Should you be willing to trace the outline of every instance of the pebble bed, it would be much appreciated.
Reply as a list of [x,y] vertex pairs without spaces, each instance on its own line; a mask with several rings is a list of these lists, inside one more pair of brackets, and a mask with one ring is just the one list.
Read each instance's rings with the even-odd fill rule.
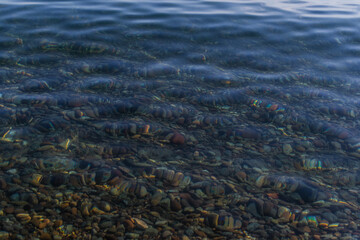
[[[103,44],[98,41],[77,41],[69,39],[46,38],[37,34],[35,39],[9,33],[0,42],[0,126],[0,239],[39,239],[43,240],[78,239],[100,240],[105,239],[289,239],[360,239],[360,184],[359,83],[335,75],[315,74],[307,69],[275,71],[283,65],[268,56],[236,55],[232,58],[216,48],[208,52],[187,54],[187,64],[162,60],[162,52],[142,46],[122,47],[111,43]],[[187,51],[178,41],[170,50]],[[232,70],[235,66],[245,71]],[[319,46],[333,43],[322,42]],[[130,40],[136,37],[126,35]]]

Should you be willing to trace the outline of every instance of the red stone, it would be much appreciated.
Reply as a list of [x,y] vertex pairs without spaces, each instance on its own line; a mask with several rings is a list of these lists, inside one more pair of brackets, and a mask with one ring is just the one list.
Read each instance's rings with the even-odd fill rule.
[[182,134],[178,133],[175,133],[171,139],[170,142],[174,144],[184,144],[185,142],[185,138]]

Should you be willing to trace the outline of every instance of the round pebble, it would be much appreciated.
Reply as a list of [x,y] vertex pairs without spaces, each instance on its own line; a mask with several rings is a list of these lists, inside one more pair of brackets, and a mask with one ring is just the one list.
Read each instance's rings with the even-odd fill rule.
[[292,146],[289,144],[284,144],[283,147],[283,153],[287,155],[289,155],[292,151]]

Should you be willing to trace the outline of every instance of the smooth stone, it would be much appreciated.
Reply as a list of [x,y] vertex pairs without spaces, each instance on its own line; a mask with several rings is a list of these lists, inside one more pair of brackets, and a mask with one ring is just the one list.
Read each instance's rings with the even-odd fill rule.
[[326,213],[322,213],[322,216],[328,221],[330,222],[328,223],[332,223],[337,222],[338,218],[336,215],[330,212],[324,212]]
[[254,223],[250,223],[247,227],[247,231],[252,232],[256,231],[260,226],[260,224],[255,222]]
[[182,208],[180,201],[178,199],[174,198],[175,199],[171,199],[171,209],[174,211],[180,211]]
[[4,212],[8,214],[12,214],[14,212],[15,208],[13,206],[9,206],[9,207],[4,208]]
[[55,194],[55,198],[61,199],[63,197],[63,193],[59,193],[61,192]]
[[282,206],[278,208],[278,217],[284,220],[289,221],[289,219],[291,215],[290,209]]
[[147,191],[146,187],[142,186],[140,188],[139,196],[142,198],[146,196],[148,192]]
[[102,201],[100,204],[100,209],[107,212],[111,211],[111,206],[108,202]]
[[0,178],[0,188],[1,190],[5,190],[7,186],[6,180],[2,178]]
[[162,237],[165,238],[172,236],[172,232],[168,230],[167,230],[163,232]]
[[210,213],[212,214],[209,214],[207,218],[208,220],[209,226],[213,228],[216,228],[218,225],[219,215],[214,213]]
[[160,218],[160,213],[159,213],[155,211],[150,211],[150,214],[155,217]]
[[305,152],[306,151],[305,147],[301,146],[302,145],[298,145],[294,148],[298,151],[301,152]]
[[309,226],[304,226],[303,229],[304,232],[309,233],[311,232],[311,230]]
[[136,233],[126,233],[126,237],[130,238],[131,239],[138,239],[140,235]]
[[166,210],[170,211],[171,201],[169,198],[164,198],[166,199],[161,200],[160,205],[166,209]]
[[142,220],[138,218],[133,218],[133,219],[139,228],[144,229],[144,230],[148,228],[148,225]]
[[256,203],[254,202],[252,202],[248,204],[246,208],[246,212],[250,213],[256,217],[260,218],[261,217],[258,212],[257,210]]
[[45,233],[45,232],[41,234],[40,239],[43,240],[52,240],[52,238],[50,234],[49,233]]
[[15,193],[10,196],[11,201],[19,201],[20,199],[20,195],[17,193]]
[[278,208],[271,202],[270,201],[266,201],[265,203],[264,201],[264,206],[263,211],[264,209],[264,215],[266,216],[270,216],[274,218],[276,217]]
[[17,169],[9,169],[7,172],[11,174],[15,174],[14,175],[17,173]]
[[168,221],[166,220],[158,220],[160,221],[156,221],[155,226],[163,226],[168,224]]
[[157,236],[159,231],[157,229],[150,227],[146,229],[144,234],[150,236],[154,237]]
[[175,133],[171,139],[170,142],[174,144],[178,144],[181,145],[185,143],[185,138],[182,134],[178,133]]
[[52,238],[53,236],[53,240],[59,240],[64,239],[59,235],[53,235]]
[[352,221],[351,223],[350,221],[349,228],[356,231],[358,228],[356,223]]
[[151,204],[154,206],[158,205],[161,201],[162,199],[163,193],[159,191],[155,192],[157,193],[154,193],[151,199]]
[[283,150],[284,154],[289,155],[292,151],[292,146],[289,144],[284,144],[283,146]]
[[124,223],[125,228],[129,231],[133,230],[135,227],[134,223],[133,222],[129,220],[125,220]]
[[337,150],[341,150],[341,144],[339,142],[333,141],[332,140],[331,145]]
[[268,153],[271,152],[272,149],[271,146],[267,145],[264,145],[263,148],[264,151]]
[[194,230],[196,234],[202,238],[202,239],[206,239],[207,238],[207,234],[205,232],[198,230]]
[[320,240],[321,238],[321,236],[316,234],[314,235],[313,236],[314,240]]
[[190,213],[195,211],[196,210],[192,207],[185,207],[184,210],[184,212]]
[[73,231],[73,225],[67,225],[66,227],[66,231],[70,233],[71,232]]
[[110,228],[114,225],[113,222],[109,221],[105,221],[99,224],[100,228],[105,229]]
[[194,235],[194,230],[191,228],[187,228],[185,231],[186,235],[190,236],[190,237]]

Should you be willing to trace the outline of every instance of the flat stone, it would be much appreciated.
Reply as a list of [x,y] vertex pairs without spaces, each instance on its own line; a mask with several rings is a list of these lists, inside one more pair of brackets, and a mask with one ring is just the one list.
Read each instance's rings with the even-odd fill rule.
[[138,239],[140,235],[136,233],[126,233],[126,237],[130,238],[131,239]]
[[192,207],[185,207],[184,210],[184,212],[190,213],[195,211],[196,210]]
[[114,225],[113,222],[109,221],[103,221],[105,222],[101,222],[99,226],[101,226],[99,227],[105,229],[110,228]]
[[156,221],[155,226],[163,226],[168,224],[168,221],[166,220],[158,220],[160,221]]
[[148,225],[142,220],[138,218],[133,218],[134,222],[135,220],[136,226],[137,226],[142,229],[147,229],[148,227]]

